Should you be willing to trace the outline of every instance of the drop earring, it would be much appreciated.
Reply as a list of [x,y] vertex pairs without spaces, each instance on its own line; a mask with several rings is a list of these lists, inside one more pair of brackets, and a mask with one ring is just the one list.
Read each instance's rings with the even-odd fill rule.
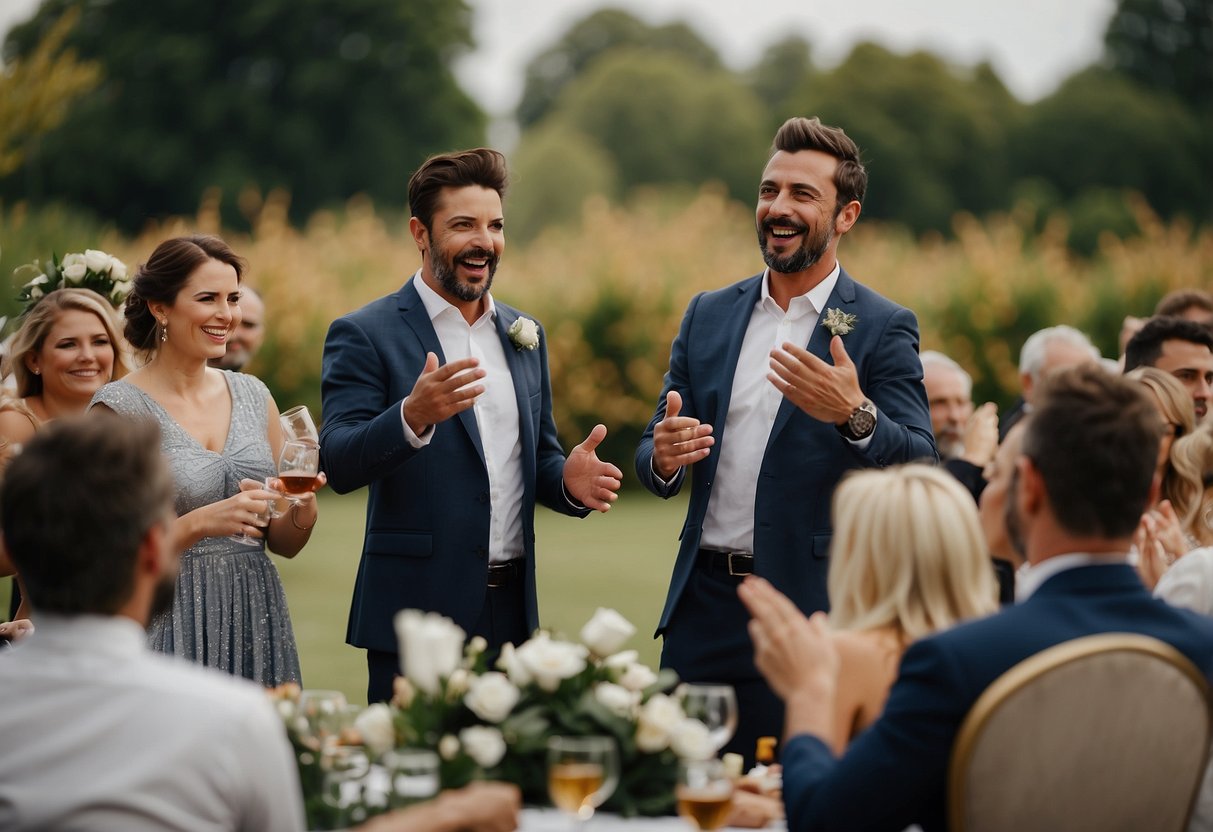
[[161,343],[167,342],[167,321],[161,321],[161,332],[160,339]]

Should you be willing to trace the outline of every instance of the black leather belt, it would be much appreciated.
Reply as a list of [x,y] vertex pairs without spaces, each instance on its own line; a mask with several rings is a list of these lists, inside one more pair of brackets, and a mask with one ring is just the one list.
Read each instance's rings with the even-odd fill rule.
[[743,577],[754,573],[754,555],[750,553],[738,552],[727,552],[700,548],[699,553],[700,563],[710,571],[722,572],[734,577]]
[[524,558],[518,558],[513,560],[488,564],[487,587],[496,588],[508,585],[523,576]]

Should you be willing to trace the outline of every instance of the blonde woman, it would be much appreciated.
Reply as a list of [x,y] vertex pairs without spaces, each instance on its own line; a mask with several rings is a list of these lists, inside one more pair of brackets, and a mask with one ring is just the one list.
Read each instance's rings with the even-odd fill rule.
[[[83,288],[62,288],[50,292],[27,309],[4,357],[2,375],[14,379],[16,394],[0,396],[0,467],[44,424],[58,417],[84,412],[97,389],[124,373],[113,308],[101,295]],[[16,624],[29,618],[30,608],[18,583],[19,606],[13,614],[13,627],[0,626],[0,635],[20,636],[30,629]],[[0,575],[12,574],[11,567],[0,554]]]
[[997,609],[997,588],[975,506],[970,494],[946,471],[917,463],[893,468],[858,472],[845,478],[836,491],[833,508],[834,527],[828,583],[831,604],[830,619],[841,661],[835,716],[834,747],[836,754],[879,716],[905,650],[915,640],[964,620],[992,613]]
[[1160,444],[1157,470],[1160,481],[1160,500],[1169,501],[1185,533],[1191,536],[1193,546],[1202,538],[1196,533],[1195,522],[1204,488],[1199,454],[1192,453],[1193,437],[1196,425],[1191,396],[1179,381],[1169,373],[1152,367],[1140,367],[1126,374],[1126,378],[1137,381],[1148,389],[1164,424],[1164,434]]

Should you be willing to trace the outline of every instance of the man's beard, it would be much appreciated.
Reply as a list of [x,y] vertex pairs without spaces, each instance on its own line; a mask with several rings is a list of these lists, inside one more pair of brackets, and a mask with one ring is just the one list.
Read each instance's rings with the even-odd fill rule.
[[[832,220],[813,232],[806,225],[783,219],[777,222],[769,217],[759,225],[757,234],[763,258],[767,266],[774,272],[789,274],[805,271],[821,260],[833,239],[834,224]],[[802,244],[792,252],[781,256],[775,254],[767,245],[767,236],[776,224],[786,227],[791,226],[797,230],[805,233]]]
[[[444,256],[444,252],[435,249],[432,265],[435,277],[446,291],[453,296],[463,301],[472,302],[477,301],[490,290],[498,263],[498,257],[491,249],[471,248],[448,258]],[[456,270],[456,262],[465,259],[486,259],[487,276],[481,285],[473,285],[459,282]]]
[[172,607],[176,588],[176,574],[166,574],[160,578],[153,591],[153,595],[151,600],[150,621],[169,611]]
[[946,433],[936,438],[937,447],[939,454],[942,459],[955,459],[962,456],[965,449],[962,437]]

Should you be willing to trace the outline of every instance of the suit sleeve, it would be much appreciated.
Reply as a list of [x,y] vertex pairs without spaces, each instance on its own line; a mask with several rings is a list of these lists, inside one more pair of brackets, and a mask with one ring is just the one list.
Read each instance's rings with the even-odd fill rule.
[[667,393],[672,390],[678,391],[682,398],[681,416],[695,417],[696,413],[688,366],[688,345],[694,314],[702,293],[691,299],[671,349],[669,366],[657,404],[655,413],[641,438],[635,456],[635,469],[640,482],[651,492],[662,498],[668,498],[678,494],[685,479],[686,468],[680,469],[668,484],[662,483],[654,474],[652,466],[653,448],[653,434],[656,425],[665,418]]
[[541,326],[540,333],[541,392],[540,424],[537,439],[536,481],[536,498],[539,503],[559,513],[577,517],[584,517],[591,513],[590,509],[573,504],[566,498],[563,483],[563,469],[566,457],[559,440],[552,410],[552,395],[546,337]]
[[390,400],[386,366],[366,332],[355,322],[346,317],[333,322],[327,336],[323,354],[321,460],[331,488],[338,493],[348,493],[385,476],[423,449],[412,448],[404,435],[401,412],[402,399]]
[[860,382],[863,392],[878,408],[877,426],[867,447],[854,450],[872,464],[881,467],[915,461],[937,462],[938,456],[931,427],[928,404],[922,380],[922,369],[918,354],[919,337],[916,317],[907,309],[899,308],[890,318],[876,348],[868,359]]
[[968,690],[948,653],[927,639],[911,645],[902,662],[900,674],[879,720],[854,740],[841,758],[835,758],[828,745],[816,736],[801,734],[789,739],[783,753],[783,791],[789,830],[858,830],[900,832],[914,823],[931,822],[945,810],[945,785],[953,741],[976,693]]

